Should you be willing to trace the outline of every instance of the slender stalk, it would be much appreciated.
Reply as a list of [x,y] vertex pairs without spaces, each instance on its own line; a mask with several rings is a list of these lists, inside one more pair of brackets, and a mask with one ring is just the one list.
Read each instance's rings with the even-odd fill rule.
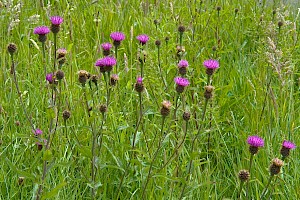
[[271,183],[274,176],[275,175],[271,175],[266,186],[265,187],[260,197],[260,199],[264,199],[263,198],[265,195],[270,184]]
[[115,46],[115,58],[117,62],[116,61],[115,69],[115,73],[118,74],[118,59],[117,61],[118,57],[118,46]]
[[250,176],[249,174],[249,178],[246,184],[247,184],[246,197],[246,199],[249,199],[250,183],[249,183],[251,179],[251,170],[254,156],[255,155],[251,154],[249,166],[249,171],[248,169]]
[[161,134],[158,147],[157,148],[156,152],[155,152],[151,162],[150,165],[148,173],[146,180],[146,182],[142,191],[142,199],[146,198],[145,197],[145,194],[147,186],[151,177],[151,173],[153,165],[154,162],[157,157],[158,154],[161,148],[163,140],[164,140],[165,136],[165,133],[164,135],[163,131],[165,120],[165,116],[163,116],[162,121]]
[[241,199],[241,194],[244,183],[242,180],[240,183],[240,186],[237,198],[240,199]]
[[46,61],[45,46],[45,42],[42,42],[42,52],[43,56],[42,60],[44,67],[44,76],[46,77],[47,72],[46,65]]
[[19,87],[16,74],[14,59],[13,54],[11,54],[11,63],[12,61],[11,71],[13,75],[13,78],[15,85],[19,98],[21,104],[23,108],[24,113],[26,117],[26,118],[30,124],[33,131],[34,129],[35,131],[35,127],[30,117],[29,116],[25,106],[23,102],[23,100],[21,92],[19,88]]
[[157,46],[158,60],[158,65],[161,78],[165,87],[165,91],[167,91],[167,84],[165,79],[164,78],[161,67],[160,51],[160,46]]

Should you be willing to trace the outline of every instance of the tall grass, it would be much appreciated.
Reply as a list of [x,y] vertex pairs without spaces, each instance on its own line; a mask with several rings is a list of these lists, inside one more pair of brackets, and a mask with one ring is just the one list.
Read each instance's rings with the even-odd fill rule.
[[[54,1],[43,0],[39,1],[2,1],[0,11],[0,44],[1,48],[0,65],[0,199],[35,199],[41,186],[41,199],[132,199],[178,199],[182,197],[188,199],[236,199],[240,190],[239,170],[248,168],[250,158],[246,141],[248,135],[258,135],[264,139],[265,143],[253,160],[248,198],[259,199],[269,180],[269,166],[273,158],[279,157],[282,140],[288,140],[300,145],[299,133],[300,119],[298,114],[300,106],[299,95],[299,14],[294,6],[285,5],[278,1],[265,2],[240,0],[221,1],[138,1],[134,0],[124,1]],[[68,53],[63,68],[65,79],[59,85],[60,113],[51,107],[52,95],[52,85],[45,80],[44,65],[49,73],[53,71],[54,53],[54,37],[50,33],[45,44],[46,58],[44,64],[42,47],[33,31],[36,26],[51,25],[49,17],[57,14],[65,18],[57,39],[57,48],[66,48]],[[271,182],[263,196],[272,199],[300,199],[299,151],[297,147],[285,161],[280,174]],[[96,60],[103,57],[100,46],[103,42],[111,42],[110,32],[122,31],[127,36],[117,50],[119,80],[115,88],[106,84],[102,75],[94,65]],[[178,74],[178,59],[176,47],[181,43],[185,50],[181,55],[189,64],[186,77],[191,83],[184,90],[184,100],[177,100],[174,79]],[[205,108],[204,87],[208,84],[203,61],[211,58],[218,60],[221,67],[213,74],[214,93],[206,108],[205,117],[201,116]],[[145,48],[146,59],[143,63],[143,82],[145,89],[141,95],[133,89],[141,70],[138,54],[140,45],[135,36],[146,33],[150,38]],[[55,118],[59,113],[56,133],[52,139],[51,148],[39,150],[32,129],[32,124],[43,131],[42,139],[47,139],[52,129],[51,120]],[[15,87],[14,77],[11,73],[11,59],[6,47],[11,41],[19,47],[13,57],[20,94]],[[78,70],[85,70],[98,77],[97,85],[88,81],[84,88],[78,81]],[[164,99],[172,102],[171,114],[162,121],[160,110]],[[99,107],[107,102],[107,88],[111,92],[106,114],[99,112]],[[186,134],[187,124],[182,115],[187,111],[191,116]],[[178,25],[183,25],[186,29],[180,42]],[[62,110],[70,110],[71,118],[64,120]],[[46,179],[42,180],[44,162],[47,166]],[[244,187],[241,193],[242,200],[247,195]],[[155,40],[160,40],[159,56]],[[172,116],[176,108],[176,119]],[[137,123],[142,114],[141,124]]]

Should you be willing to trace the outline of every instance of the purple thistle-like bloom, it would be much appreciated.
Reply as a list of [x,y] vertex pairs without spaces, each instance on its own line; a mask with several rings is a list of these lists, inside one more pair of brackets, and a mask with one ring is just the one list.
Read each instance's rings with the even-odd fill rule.
[[137,79],[137,83],[142,84],[143,82],[143,78],[139,76]]
[[116,65],[116,61],[117,62],[115,58],[113,57],[108,56],[101,59],[98,59],[95,64],[95,66],[100,67],[100,70],[103,74],[105,72],[109,72],[111,71],[113,66]]
[[180,77],[176,77],[174,80],[177,86],[178,85],[184,87],[188,86],[190,83],[187,79]]
[[50,73],[46,75],[46,79],[50,84],[53,83],[53,75],[54,74]]
[[59,25],[63,23],[63,18],[59,16],[51,16],[50,19],[52,24],[55,25]]
[[205,60],[203,63],[204,67],[206,67],[208,69],[214,69],[214,70],[218,68],[219,68],[219,62],[217,60],[209,59],[210,60]]
[[250,136],[247,138],[247,142],[250,146],[257,147],[263,147],[264,145],[264,140],[258,136]]
[[292,149],[296,148],[296,145],[293,143],[289,141],[285,140],[284,139],[282,146],[283,147],[287,149]]
[[109,51],[112,47],[113,46],[109,43],[105,43],[101,44],[102,49],[106,51]]
[[33,130],[33,131],[35,135],[36,136],[41,135],[43,133],[42,130],[38,129],[37,129]]
[[125,37],[124,33],[120,32],[114,32],[110,34],[111,39],[115,41],[120,42],[124,40],[125,38]]
[[49,33],[50,31],[50,29],[46,26],[39,26],[35,28],[33,33],[36,34],[41,35],[45,35]]
[[186,60],[180,60],[178,64],[178,67],[181,68],[185,68],[189,66],[188,61]]
[[138,35],[136,38],[138,41],[139,39],[139,42],[143,45],[145,45],[148,41],[149,40],[149,36],[145,34],[140,34],[142,35]]

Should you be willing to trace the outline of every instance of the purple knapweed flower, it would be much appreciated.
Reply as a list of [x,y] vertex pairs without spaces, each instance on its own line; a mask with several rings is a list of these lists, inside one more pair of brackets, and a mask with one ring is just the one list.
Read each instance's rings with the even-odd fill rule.
[[285,140],[284,140],[282,144],[282,148],[281,148],[280,152],[282,156],[282,160],[283,160],[287,157],[289,156],[290,152],[290,150],[296,148],[296,145],[293,143],[289,141]]
[[33,33],[36,34],[41,35],[45,35],[49,33],[50,31],[50,29],[46,26],[39,26],[35,28]]
[[249,149],[250,153],[254,155],[255,154],[258,152],[258,147],[263,147],[264,145],[264,140],[258,136],[250,136],[247,138],[247,142],[250,146]]
[[176,84],[176,90],[178,93],[182,93],[183,92],[185,87],[189,85],[191,83],[186,79],[181,77],[177,77],[175,78],[174,79],[174,80]]
[[109,43],[105,43],[101,44],[101,46],[103,51],[103,55],[105,56],[108,56],[110,53],[110,49],[111,51],[112,45]]
[[56,34],[59,32],[61,23],[63,23],[63,18],[59,16],[54,16],[50,17],[50,20],[52,24],[50,28],[53,33]]
[[51,15],[50,20],[53,25],[59,25],[63,23],[63,18],[59,16],[52,16]]
[[33,130],[34,135],[37,136],[42,134],[43,133],[42,130],[38,129],[34,129],[36,130]]
[[217,60],[209,59],[210,60],[205,60],[203,63],[203,64],[206,69],[206,74],[210,76],[212,75],[217,68],[219,68],[219,62]]
[[136,38],[138,41],[139,39],[139,42],[143,45],[145,45],[148,41],[149,40],[149,36],[145,34],[140,34],[142,35],[138,35]]
[[112,47],[113,46],[109,43],[105,43],[101,44],[102,49],[106,51],[109,51]]
[[47,40],[47,38],[46,33],[47,35],[50,31],[50,29],[46,26],[38,26],[40,27],[36,27],[34,30],[34,34],[38,34],[39,36],[39,41],[43,43]]
[[114,32],[110,34],[110,36],[113,41],[113,45],[117,47],[120,46],[121,42],[122,41],[126,38],[125,37],[124,33],[120,32]]
[[53,79],[53,73],[50,73],[46,75],[46,80],[51,84],[52,84],[54,80]]
[[188,61],[186,60],[180,60],[178,64],[178,67],[181,68],[185,68],[189,66]]
[[177,85],[185,87],[189,85],[190,83],[187,79],[180,77],[176,77],[174,80],[176,84]]
[[144,89],[143,78],[141,76],[137,77],[137,78],[135,86],[135,90],[139,93],[141,93]]
[[285,140],[284,139],[282,146],[283,147],[287,148],[288,149],[292,149],[296,148],[296,145],[293,143],[289,141]]
[[115,58],[113,57],[108,56],[101,59],[98,59],[95,64],[95,66],[96,66],[100,67],[100,71],[104,73],[105,72],[109,72],[111,71],[113,66],[116,65],[116,61],[117,62]]

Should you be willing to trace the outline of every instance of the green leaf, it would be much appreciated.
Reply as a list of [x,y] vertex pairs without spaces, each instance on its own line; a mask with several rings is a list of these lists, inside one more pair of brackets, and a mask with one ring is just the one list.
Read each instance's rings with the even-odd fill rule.
[[42,196],[42,198],[43,200],[49,198],[51,198],[58,194],[59,190],[64,187],[67,183],[65,182],[63,182],[59,184],[51,191]]
[[27,172],[23,171],[19,169],[7,158],[5,158],[6,162],[13,171],[16,172],[19,176],[23,176],[23,177],[31,179],[35,179],[35,176]]
[[43,158],[44,161],[48,161],[52,159],[52,152],[50,150],[46,150],[44,153]]

